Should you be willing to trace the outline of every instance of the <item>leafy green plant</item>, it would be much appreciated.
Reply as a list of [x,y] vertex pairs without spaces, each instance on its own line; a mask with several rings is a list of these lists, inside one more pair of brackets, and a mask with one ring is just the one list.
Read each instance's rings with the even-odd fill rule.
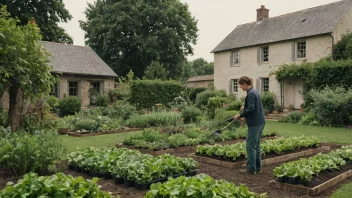
[[240,111],[241,106],[244,106],[244,103],[240,101],[237,100],[235,101],[230,102],[226,108],[227,111]]
[[73,115],[81,110],[81,100],[76,97],[72,96],[64,98],[59,101],[59,107],[58,105],[60,116],[62,116],[63,117],[69,115]]
[[0,197],[16,197],[19,195],[30,197],[59,197],[57,196],[65,197],[90,197],[109,198],[113,197],[107,192],[101,191],[97,183],[99,179],[94,177],[92,180],[86,180],[82,177],[73,177],[69,175],[65,175],[64,173],[58,173],[54,175],[50,176],[39,176],[35,173],[30,173],[23,176],[23,179],[19,180],[16,185],[12,182],[8,183],[4,189],[0,191]]
[[77,121],[75,123],[74,129],[77,130],[82,130],[82,129],[90,131],[96,130],[98,126],[98,124],[95,120],[87,118],[82,118],[84,119],[80,119]]
[[237,186],[224,180],[215,180],[209,176],[205,174],[201,174],[194,177],[189,178],[182,176],[175,179],[171,178],[166,182],[153,184],[151,186],[150,191],[148,191],[145,198],[173,197],[185,197],[189,198],[208,197],[236,197],[255,198],[264,197],[267,195],[258,195],[254,193],[249,191],[247,187],[243,185]]
[[127,103],[123,104],[119,104],[117,101],[113,106],[116,111],[116,113],[118,117],[124,119],[122,120],[126,120],[128,119],[133,115],[136,113],[136,107]]
[[53,112],[56,112],[56,110],[59,105],[59,99],[57,97],[53,96],[49,96],[46,101],[49,106],[50,106],[50,110]]
[[216,90],[205,90],[207,91],[200,92],[197,96],[195,101],[195,105],[197,108],[201,108],[202,106],[206,106],[208,103],[208,101],[210,98],[218,96],[218,97],[225,98],[227,95],[225,91],[223,90],[220,91]]
[[184,121],[185,124],[189,124],[190,122],[194,122],[198,120],[202,113],[199,109],[193,106],[186,106],[182,109],[181,113],[181,117],[185,120]]
[[271,113],[274,109],[275,110],[276,101],[276,97],[274,93],[270,92],[263,92],[261,95],[261,99],[263,106],[265,110],[269,110]]
[[302,118],[303,114],[302,112],[293,112],[287,115],[287,116],[280,119],[279,122],[295,123],[296,123],[300,122],[301,118]]
[[105,95],[98,95],[96,99],[96,104],[97,106],[106,107],[110,104],[110,100],[109,96]]
[[126,121],[126,125],[128,126],[142,128],[148,127],[163,126],[174,126],[178,124],[181,120],[181,114],[176,112],[173,112],[161,111],[159,112],[153,112],[149,114],[143,115],[135,115]]

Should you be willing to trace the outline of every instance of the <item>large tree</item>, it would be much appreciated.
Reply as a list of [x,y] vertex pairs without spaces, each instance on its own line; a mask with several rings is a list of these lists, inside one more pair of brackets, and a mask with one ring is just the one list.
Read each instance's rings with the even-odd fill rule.
[[170,78],[176,78],[180,76],[182,71],[182,63],[187,55],[193,54],[192,44],[196,44],[197,36],[197,22],[188,9],[188,5],[180,2],[180,0],[97,0],[94,4],[89,4],[85,12],[86,16],[86,21],[80,21],[80,26],[85,32],[86,44],[92,47],[99,56],[119,75],[124,76],[132,69],[138,78],[143,78],[145,69],[154,61],[159,61],[167,70]]
[[65,22],[70,21],[72,17],[69,12],[65,7],[63,0],[1,0],[0,3],[7,6],[7,9],[10,13],[12,17],[17,17],[20,21],[20,25],[26,25],[31,18],[35,20],[37,24],[40,29],[42,36],[42,40],[47,41],[62,43],[67,43],[72,44],[73,42],[72,38],[66,33],[64,29],[58,26],[58,22]]
[[6,11],[5,7],[1,7],[0,10],[0,83],[9,94],[10,99],[8,117],[8,123],[14,132],[21,125],[21,114],[23,107],[24,98],[34,98],[46,93],[50,93],[50,88],[55,79],[53,77],[50,73],[51,69],[49,65],[49,55],[38,42],[41,38],[40,31],[33,19],[25,26],[18,26],[18,21],[10,17]]

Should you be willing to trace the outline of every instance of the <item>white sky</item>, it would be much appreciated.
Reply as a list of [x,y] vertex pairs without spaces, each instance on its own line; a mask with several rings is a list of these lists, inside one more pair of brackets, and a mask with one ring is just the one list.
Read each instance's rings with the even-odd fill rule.
[[[213,55],[209,52],[238,25],[245,23],[251,22],[256,20],[256,9],[263,5],[270,10],[269,17],[276,16],[316,6],[338,1],[339,0],[295,0],[291,1],[283,0],[250,0],[246,1],[234,0],[180,0],[183,2],[187,2],[187,3],[192,14],[198,21],[198,36],[199,34],[197,45],[194,46],[194,56],[188,58],[191,60],[201,57],[209,61],[213,61]],[[74,18],[66,24],[60,24],[72,37],[75,45],[84,45],[84,33],[80,27],[78,21],[81,20],[85,20],[84,12],[88,2],[93,2],[96,0],[64,0],[66,7]]]

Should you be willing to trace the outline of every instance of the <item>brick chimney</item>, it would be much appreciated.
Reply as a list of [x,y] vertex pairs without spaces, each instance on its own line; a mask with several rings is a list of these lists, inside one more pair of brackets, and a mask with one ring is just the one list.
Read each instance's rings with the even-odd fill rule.
[[265,8],[265,6],[263,5],[261,5],[261,8],[257,9],[257,21],[260,21],[266,18],[269,18],[269,9]]

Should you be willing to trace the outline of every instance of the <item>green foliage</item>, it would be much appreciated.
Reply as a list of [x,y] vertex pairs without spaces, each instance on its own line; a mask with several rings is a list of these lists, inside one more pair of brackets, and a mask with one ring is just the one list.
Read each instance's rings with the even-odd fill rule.
[[256,194],[249,191],[247,187],[241,184],[239,187],[235,185],[224,180],[215,180],[209,176],[204,174],[200,174],[195,177],[188,177],[183,176],[176,178],[170,178],[167,182],[161,183],[152,184],[150,189],[147,193],[145,197],[146,198],[174,197],[185,197],[189,198],[208,197],[246,197],[257,198],[262,197]]
[[48,41],[62,43],[67,43],[72,44],[73,42],[72,38],[67,34],[63,28],[59,26],[59,22],[65,22],[69,21],[72,17],[69,12],[65,7],[65,5],[62,0],[45,1],[40,3],[30,1],[30,2],[23,0],[9,0],[5,1],[2,1],[1,4],[6,5],[8,10],[13,18],[18,17],[21,25],[26,25],[33,17],[41,31],[42,37],[44,41]]
[[[218,109],[215,116],[213,120],[213,123],[211,128],[216,129],[214,128],[218,129],[224,127],[227,123],[223,122],[226,120],[232,118],[238,114],[239,114],[239,111],[234,111],[236,110],[230,111],[225,110],[227,109]],[[229,128],[229,130],[236,130],[234,129],[240,126],[240,121],[235,121]]]
[[285,117],[284,117],[279,120],[280,122],[295,123],[299,123],[303,115],[303,113],[301,112],[293,112],[289,114]]
[[223,90],[220,91],[216,90],[207,90],[198,94],[196,98],[195,105],[197,108],[201,108],[202,106],[206,106],[208,104],[208,100],[213,97],[217,97],[215,96],[221,97],[223,98],[227,96],[225,91]]
[[96,99],[96,104],[97,106],[106,107],[110,104],[110,100],[109,96],[105,95],[98,95]]
[[334,45],[333,51],[334,59],[337,60],[345,60],[352,59],[352,33],[348,32],[347,34],[342,35],[341,39]]
[[181,116],[184,120],[184,123],[187,124],[191,122],[195,122],[195,121],[199,120],[199,116],[201,116],[202,112],[197,108],[193,106],[187,106],[183,108],[181,112]]
[[324,126],[341,126],[351,124],[352,122],[351,118],[352,114],[352,89],[348,90],[348,91],[341,87],[331,88],[326,86],[322,91],[316,90],[310,90],[309,94],[313,100],[311,111],[316,115],[318,121]]
[[181,120],[181,116],[180,113],[172,112],[166,112],[162,111],[160,112],[153,112],[149,114],[143,115],[135,115],[126,121],[126,125],[132,127],[142,128],[160,126],[174,126],[178,124]]
[[56,112],[56,108],[58,107],[59,103],[59,99],[57,97],[53,96],[49,96],[46,101],[46,103],[50,106],[50,110],[54,112]]
[[37,131],[37,134],[33,135],[28,134],[25,132],[19,132],[13,133],[8,129],[0,127],[0,143],[1,147],[0,152],[0,167],[6,169],[10,172],[18,176],[29,172],[46,173],[49,166],[54,164],[56,161],[61,159],[65,153],[65,147],[58,136],[56,132],[48,131]]
[[86,180],[82,177],[73,177],[69,175],[65,175],[64,173],[58,173],[54,175],[50,176],[39,176],[35,173],[30,173],[23,176],[23,179],[19,180],[16,184],[12,183],[8,183],[4,189],[0,191],[0,197],[15,197],[19,195],[30,197],[59,197],[57,196],[66,197],[90,197],[109,198],[113,197],[107,192],[101,191],[99,185],[96,183],[100,180],[98,178],[94,178],[91,180]]
[[173,135],[169,137],[168,138],[168,142],[170,147],[172,148],[176,148],[184,145],[186,141],[187,138],[188,137],[183,134],[177,134]]
[[168,77],[175,79],[181,74],[181,65],[187,55],[193,54],[192,44],[196,43],[198,29],[196,20],[192,17],[187,5],[178,0],[160,1],[135,1],[124,0],[120,1],[98,1],[94,3],[89,3],[85,12],[87,21],[80,21],[80,26],[85,32],[86,44],[92,47],[95,52],[120,76],[124,76],[132,69],[135,73],[137,77],[142,78],[146,67],[154,61],[158,60],[166,69],[169,73]]
[[97,130],[97,126],[98,124],[95,120],[87,118],[83,119],[79,119],[79,120],[75,122],[75,125],[74,129],[76,130],[80,130],[85,129],[83,130],[93,131]]
[[316,120],[316,116],[315,115],[311,113],[306,113],[308,114],[303,114],[299,123],[305,125],[320,125],[320,123]]
[[8,113],[3,111],[0,111],[0,126],[6,127],[9,125],[7,124],[8,118]]
[[127,103],[125,104],[119,104],[119,102],[115,102],[113,106],[116,111],[118,117],[124,119],[122,120],[126,120],[128,119],[133,115],[136,113],[136,107]]
[[240,111],[241,106],[244,106],[244,103],[240,101],[234,101],[230,102],[226,108],[227,111],[233,111],[231,110]]
[[269,110],[271,113],[274,109],[275,111],[275,106],[277,102],[276,101],[276,97],[274,93],[270,92],[265,92],[261,94],[261,99],[263,106],[265,110]]
[[59,107],[58,105],[60,115],[62,116],[73,115],[81,110],[81,102],[79,98],[72,96],[64,98],[59,101]]
[[143,79],[148,80],[148,79],[151,80],[159,79],[162,80],[167,80],[168,72],[164,66],[158,62],[152,61],[152,62],[146,69],[144,73],[144,75]]
[[208,99],[208,102],[206,107],[207,107],[208,114],[211,119],[214,118],[216,113],[217,109],[223,107],[225,103],[228,103],[228,98],[216,96],[214,97],[212,97]]
[[183,63],[181,80],[184,82],[186,82],[190,77],[197,76],[211,75],[214,74],[214,62],[210,62],[208,63],[205,59],[201,58],[199,58],[192,61],[187,61],[187,60]]
[[179,96],[183,88],[178,82],[174,81],[149,80],[138,80],[132,82],[131,87],[131,100],[130,98],[131,103],[137,106],[137,108],[150,108],[158,104],[168,105],[175,97]]

